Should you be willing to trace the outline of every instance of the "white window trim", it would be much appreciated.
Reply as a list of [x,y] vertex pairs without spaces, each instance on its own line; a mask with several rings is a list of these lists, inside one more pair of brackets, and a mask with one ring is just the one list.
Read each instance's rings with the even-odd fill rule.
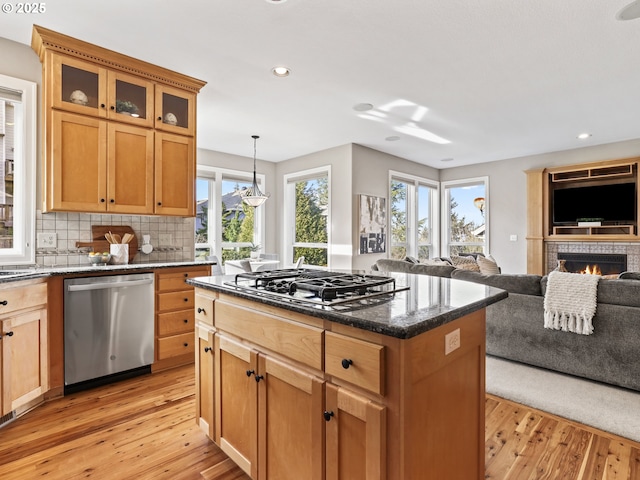
[[484,212],[485,228],[484,243],[468,243],[464,245],[477,245],[483,247],[483,252],[486,256],[490,254],[490,226],[489,207],[490,203],[489,194],[489,176],[477,177],[441,182],[441,204],[442,232],[441,239],[442,251],[446,254],[449,250],[449,242],[450,218],[448,193],[450,187],[459,187],[476,185],[484,182],[485,190],[485,203]]
[[14,175],[18,182],[14,184],[14,219],[22,219],[21,228],[14,228],[13,249],[0,249],[0,263],[5,264],[20,265],[35,264],[35,228],[36,182],[37,122],[37,83],[0,74],[0,85],[22,93],[22,109],[24,116],[20,121],[16,118],[15,124],[16,130],[21,129],[21,143],[15,145],[22,150],[22,155],[17,154],[23,161],[15,163]]
[[[251,184],[253,177],[253,172],[249,172],[202,165],[198,165],[196,177],[211,180],[208,194],[210,199],[215,198],[214,202],[209,202],[208,216],[209,228],[208,237],[209,243],[198,243],[194,245],[196,249],[209,248],[218,259],[222,259],[222,232],[220,227],[222,215],[222,180],[237,179],[241,181],[247,181]],[[254,216],[254,244],[258,244],[264,246],[265,232],[265,222],[264,207],[257,207]],[[256,177],[258,184],[262,189],[265,184],[266,178],[264,174],[257,174]],[[241,243],[236,245],[250,247],[250,244]],[[214,233],[212,238],[211,231],[213,228]]]
[[[332,241],[331,240],[331,188],[331,166],[327,165],[283,175],[284,209],[283,234],[283,239],[281,255],[281,259],[288,259],[293,258],[293,251],[294,247],[327,248],[327,269],[331,268]],[[295,220],[295,182],[321,177],[326,175],[328,184],[327,227],[327,244],[300,244],[294,242]],[[285,268],[288,261],[289,260],[285,260]]]
[[[390,190],[391,182],[394,180],[413,184],[413,187],[416,191],[418,186],[422,185],[433,189],[429,203],[430,209],[432,248],[434,256],[440,256],[440,210],[439,206],[440,192],[440,182],[422,177],[397,171],[390,170],[389,173],[388,185]],[[407,202],[407,220],[412,219],[408,222],[407,229],[407,255],[417,256],[417,211],[418,207],[416,203],[418,197],[416,193],[414,196],[414,202]],[[391,232],[391,217],[390,213],[391,205],[390,191],[389,192],[389,210],[387,230],[389,233],[389,255],[391,252],[392,243]]]

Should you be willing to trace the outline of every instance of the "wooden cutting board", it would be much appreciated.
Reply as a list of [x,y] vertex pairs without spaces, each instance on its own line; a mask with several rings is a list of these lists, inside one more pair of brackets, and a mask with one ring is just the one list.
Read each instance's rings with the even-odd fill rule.
[[138,252],[138,241],[134,231],[130,226],[122,225],[92,225],[92,242],[76,242],[76,247],[92,247],[94,252],[109,252],[110,248],[109,244],[104,235],[109,232],[113,234],[118,234],[122,238],[126,232],[133,235],[132,239],[129,243],[129,263],[131,263]]

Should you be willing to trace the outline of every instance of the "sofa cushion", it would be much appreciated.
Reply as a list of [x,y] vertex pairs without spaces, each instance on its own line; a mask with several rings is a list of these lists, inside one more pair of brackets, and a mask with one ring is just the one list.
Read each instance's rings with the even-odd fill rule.
[[640,272],[628,271],[620,273],[618,278],[621,279],[640,280]]
[[471,256],[450,255],[451,260],[453,264],[456,268],[478,272],[480,272],[480,268],[477,263],[475,259]]
[[479,283],[491,286],[505,290],[510,293],[514,293],[539,296],[543,294],[541,284],[542,276],[531,274],[497,274],[489,275],[466,270],[456,269],[451,273],[451,278]]
[[450,277],[452,271],[456,268],[450,265],[444,264],[433,265],[421,263],[414,264],[403,260],[389,259],[379,259],[376,263],[377,270],[381,272],[390,272],[409,273],[442,277]]
[[496,261],[490,256],[487,257],[479,256],[475,259],[480,269],[480,273],[487,274],[500,274],[500,269],[498,266]]

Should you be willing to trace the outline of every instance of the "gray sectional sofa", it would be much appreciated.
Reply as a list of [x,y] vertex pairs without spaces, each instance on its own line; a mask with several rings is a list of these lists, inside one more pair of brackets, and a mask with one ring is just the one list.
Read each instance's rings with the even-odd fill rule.
[[487,354],[593,380],[640,391],[640,282],[637,274],[627,272],[618,279],[601,279],[598,284],[596,313],[593,319],[594,333],[589,335],[545,329],[543,315],[547,277],[528,274],[506,274],[486,275],[472,271],[433,265],[415,264],[399,260],[385,260],[376,261],[375,269],[381,272],[402,272],[441,276],[493,286],[509,291],[509,298],[487,307],[486,348]]

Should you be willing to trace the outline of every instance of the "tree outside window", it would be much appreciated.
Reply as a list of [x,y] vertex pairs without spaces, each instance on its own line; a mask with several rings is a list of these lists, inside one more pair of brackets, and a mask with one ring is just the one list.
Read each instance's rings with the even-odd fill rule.
[[328,177],[322,177],[312,179],[295,182],[295,233],[292,262],[295,263],[299,257],[303,256],[305,265],[328,266],[328,247],[327,215],[328,199]]

